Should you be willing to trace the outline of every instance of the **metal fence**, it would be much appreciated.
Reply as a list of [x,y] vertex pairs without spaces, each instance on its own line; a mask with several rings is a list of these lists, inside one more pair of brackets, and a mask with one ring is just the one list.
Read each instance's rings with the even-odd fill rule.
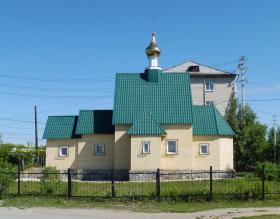
[[68,172],[56,172],[52,173],[34,172],[22,172],[19,168],[17,173],[0,173],[0,192],[3,195],[28,195],[63,196],[68,198],[75,197],[117,198],[134,198],[147,197],[155,199],[159,201],[163,199],[180,199],[187,200],[202,199],[210,201],[214,199],[264,199],[272,195],[280,195],[280,171],[266,171],[263,166],[261,173],[238,173],[231,171],[214,171],[211,166],[208,171],[169,172],[158,170],[151,172],[129,172],[129,179],[124,180],[113,170],[94,172],[80,172],[68,169]]

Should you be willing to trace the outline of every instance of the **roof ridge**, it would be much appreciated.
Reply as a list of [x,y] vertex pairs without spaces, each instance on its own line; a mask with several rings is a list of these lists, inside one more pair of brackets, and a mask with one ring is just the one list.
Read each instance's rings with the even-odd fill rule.
[[161,124],[150,114],[147,110],[147,113],[155,123],[164,133],[166,133],[165,129],[161,127]]
[[208,105],[193,105],[193,107],[199,107],[212,108],[214,106]]
[[[157,129],[159,129],[162,134],[166,134],[166,132],[156,120],[152,115],[151,113],[150,113],[145,109],[137,119],[133,122],[132,126],[128,129],[128,133],[131,134],[133,134],[133,131],[131,131],[139,125],[140,124],[141,126],[141,124],[142,119],[145,123],[147,125],[153,127]],[[144,121],[147,120],[147,119],[151,121],[150,122]]]
[[218,125],[217,117],[215,108],[213,105],[212,108],[213,112],[215,116],[214,120],[215,119],[216,128],[218,135],[220,135],[220,131]]
[[172,68],[179,66],[186,63],[187,62],[191,61],[192,62],[194,61],[189,60],[185,60],[187,61],[181,62],[178,64],[172,65],[172,66],[162,70],[165,71]]
[[114,111],[111,109],[81,109],[78,111]]
[[141,120],[144,115],[147,114],[153,121],[155,123],[161,128],[160,124],[159,124],[157,120],[156,122],[156,119],[150,114],[152,113],[150,113],[145,109],[142,113],[138,118],[139,119],[136,119],[134,123],[132,124],[134,124],[140,120]]
[[47,116],[50,117],[76,117],[79,115],[49,115],[51,116]]
[[215,67],[209,66],[211,65],[202,64],[199,62],[195,61],[191,59],[189,59],[185,61],[178,64],[172,66],[162,70],[165,71],[166,71],[173,68],[177,67],[186,63],[189,62],[195,63],[195,64],[203,66],[209,68],[213,69],[217,71],[223,72],[227,74],[235,74],[235,73],[220,69],[219,69]]
[[117,72],[116,75],[137,75],[145,73],[143,72],[134,72],[128,73],[130,72]]
[[213,69],[219,71],[229,74],[235,74],[228,71],[223,70],[210,66],[211,65],[202,64],[198,62],[190,60],[192,62],[205,67]]

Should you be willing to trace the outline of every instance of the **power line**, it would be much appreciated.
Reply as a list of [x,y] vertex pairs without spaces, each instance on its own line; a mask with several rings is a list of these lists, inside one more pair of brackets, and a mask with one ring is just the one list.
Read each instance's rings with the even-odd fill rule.
[[226,65],[236,64],[239,60],[238,59],[234,59],[234,60],[224,62],[218,63],[211,65],[209,66],[215,67],[228,66]]
[[106,78],[68,78],[70,79],[63,78],[45,77],[36,77],[17,75],[12,75],[0,74],[0,77],[5,78],[17,79],[24,80],[38,81],[49,82],[68,82],[72,83],[83,82],[88,83],[104,81],[114,81],[114,78],[110,77]]
[[63,98],[61,99],[66,98],[79,98],[83,99],[90,98],[108,98],[113,96],[111,95],[95,96],[65,96],[48,95],[40,94],[36,95],[32,94],[23,94],[19,93],[3,92],[1,90],[0,94],[15,96],[29,97],[33,97],[38,98],[36,97],[43,98]]
[[32,132],[28,133],[24,133],[12,132],[4,132],[6,131],[2,132],[1,130],[1,134],[2,134],[6,135],[4,134],[9,135],[21,135],[19,136],[26,135],[24,136],[28,135],[32,135]]
[[36,87],[22,86],[12,85],[4,84],[0,84],[0,87],[14,88],[16,89],[33,90],[43,91],[54,92],[66,92],[64,93],[73,92],[101,92],[114,91],[114,89],[112,88],[93,89],[71,89],[53,88],[48,88]]
[[273,115],[280,116],[280,114],[276,114],[268,112],[258,109],[254,107],[255,110],[261,113],[268,115],[272,115],[273,117]]
[[[34,122],[33,121],[21,120],[14,119],[1,117],[0,116],[0,120],[11,121],[12,122],[25,123],[29,123],[27,124],[32,123],[33,125]],[[37,122],[41,124],[45,124],[47,123],[41,122]]]
[[82,102],[77,103],[65,104],[61,106],[58,107],[45,110],[39,111],[39,113],[44,113],[59,110],[57,109],[61,109],[67,107],[74,106],[86,103],[90,102],[87,100]]
[[[1,128],[4,129],[13,129],[28,130],[34,130],[34,128],[22,127],[18,127],[17,125],[17,127],[2,125],[0,125],[0,130]],[[41,130],[43,130],[43,128],[38,128]]]
[[[280,98],[273,98],[269,99],[247,99],[244,101],[249,102],[267,102],[276,101],[280,101]],[[214,104],[217,105],[224,103],[229,103],[232,101],[228,100],[224,100],[226,101],[221,101]]]
[[261,66],[259,67],[264,69],[268,70],[266,69],[272,69],[270,70],[277,72],[275,71],[280,72],[280,68],[276,67],[271,65],[271,62],[269,62],[269,64],[266,63],[259,60],[254,59],[252,60],[257,66]]
[[269,99],[248,99],[245,101],[256,102],[265,102],[276,101],[280,101],[280,98],[273,98]]

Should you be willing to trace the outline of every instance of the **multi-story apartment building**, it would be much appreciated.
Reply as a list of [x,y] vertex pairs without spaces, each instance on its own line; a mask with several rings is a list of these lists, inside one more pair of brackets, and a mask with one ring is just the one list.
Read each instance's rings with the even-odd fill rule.
[[235,83],[237,74],[231,73],[224,71],[192,61],[186,61],[184,63],[170,67],[164,70],[165,73],[172,72],[188,72],[190,73],[192,96],[193,104],[198,105],[215,105],[223,116],[228,105],[231,93],[235,91],[236,87]]

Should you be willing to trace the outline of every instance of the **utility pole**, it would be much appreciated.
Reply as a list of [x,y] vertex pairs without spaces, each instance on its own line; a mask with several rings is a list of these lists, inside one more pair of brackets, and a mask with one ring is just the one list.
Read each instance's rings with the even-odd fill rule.
[[239,60],[238,68],[237,72],[238,70],[238,75],[240,79],[239,79],[241,86],[241,109],[243,109],[245,104],[244,95],[245,85],[248,81],[245,78],[245,74],[247,71],[246,62],[247,64],[247,58],[246,60],[245,56],[241,56],[241,58]]
[[277,153],[276,155],[277,151],[276,149],[277,141],[277,135],[276,137],[277,133],[277,115],[273,115],[273,120],[274,136],[274,142],[273,140],[274,144],[274,161],[276,165],[277,163]]
[[37,121],[37,107],[35,104],[34,108],[35,118],[35,143],[36,157],[36,162],[40,161],[39,160],[38,151],[38,136]]

